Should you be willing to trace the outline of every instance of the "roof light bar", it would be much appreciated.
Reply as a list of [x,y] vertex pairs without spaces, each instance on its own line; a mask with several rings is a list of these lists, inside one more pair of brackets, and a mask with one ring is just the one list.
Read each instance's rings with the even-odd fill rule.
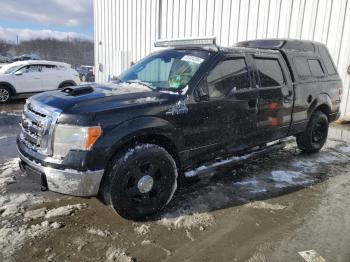
[[154,45],[156,47],[177,47],[181,46],[182,47],[187,46],[185,47],[192,46],[217,46],[216,43],[216,37],[203,37],[199,38],[189,38],[177,39],[161,40],[157,40]]

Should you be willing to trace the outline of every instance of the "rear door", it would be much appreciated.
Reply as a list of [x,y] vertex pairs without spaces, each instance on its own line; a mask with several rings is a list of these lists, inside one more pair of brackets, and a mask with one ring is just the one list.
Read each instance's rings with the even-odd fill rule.
[[42,70],[43,86],[43,90],[45,91],[49,90],[53,90],[57,89],[63,78],[62,74],[59,70],[59,68],[55,65],[46,64],[41,66]]
[[252,56],[255,65],[259,92],[259,109],[257,125],[259,136],[259,140],[264,143],[270,141],[282,138],[287,136],[290,125],[293,105],[293,87],[287,66],[281,55],[277,54],[259,55],[261,54]]

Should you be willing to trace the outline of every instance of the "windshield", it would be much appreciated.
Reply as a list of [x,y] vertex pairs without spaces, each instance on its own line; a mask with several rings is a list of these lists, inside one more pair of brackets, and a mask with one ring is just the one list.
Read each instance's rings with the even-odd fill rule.
[[167,50],[149,56],[137,63],[121,75],[118,80],[122,82],[141,82],[148,85],[153,88],[160,89],[183,89],[189,82],[198,70],[203,62],[210,56],[210,52],[203,50]]
[[15,65],[17,66],[12,66],[5,70],[4,72],[5,74],[9,74],[13,73],[22,67],[24,66],[22,65]]

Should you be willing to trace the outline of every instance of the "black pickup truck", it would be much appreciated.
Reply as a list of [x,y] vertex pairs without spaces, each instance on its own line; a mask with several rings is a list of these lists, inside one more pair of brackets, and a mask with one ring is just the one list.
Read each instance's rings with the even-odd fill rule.
[[22,170],[40,179],[43,188],[58,192],[78,196],[102,196],[122,217],[134,219],[141,218],[158,212],[170,201],[177,187],[177,178],[197,175],[207,170],[258,154],[279,145],[278,140],[295,135],[299,149],[311,153],[319,151],[327,139],[329,123],[338,119],[342,90],[342,83],[326,47],[320,43],[296,40],[271,39],[242,42],[231,48],[217,47],[214,38],[156,41],[156,47],[169,47],[151,54],[128,69],[112,82],[104,85],[94,84],[68,88],[36,95],[27,100],[23,113],[22,130],[17,139],[17,144]]

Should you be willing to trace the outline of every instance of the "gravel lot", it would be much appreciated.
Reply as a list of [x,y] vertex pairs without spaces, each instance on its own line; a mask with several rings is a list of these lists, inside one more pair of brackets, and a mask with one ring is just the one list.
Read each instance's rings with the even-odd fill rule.
[[66,196],[50,192],[44,192],[19,170],[15,144],[15,139],[18,132],[23,100],[9,105],[0,106],[0,261],[251,261],[304,261],[302,256],[321,256],[327,261],[350,261],[350,127],[335,124],[331,126],[328,142],[320,153],[312,155],[302,154],[296,147],[294,139],[289,139],[284,149],[231,168],[202,176],[198,181],[180,189],[171,203],[161,215],[140,222],[130,221],[121,218],[111,209],[95,198],[81,198]]

